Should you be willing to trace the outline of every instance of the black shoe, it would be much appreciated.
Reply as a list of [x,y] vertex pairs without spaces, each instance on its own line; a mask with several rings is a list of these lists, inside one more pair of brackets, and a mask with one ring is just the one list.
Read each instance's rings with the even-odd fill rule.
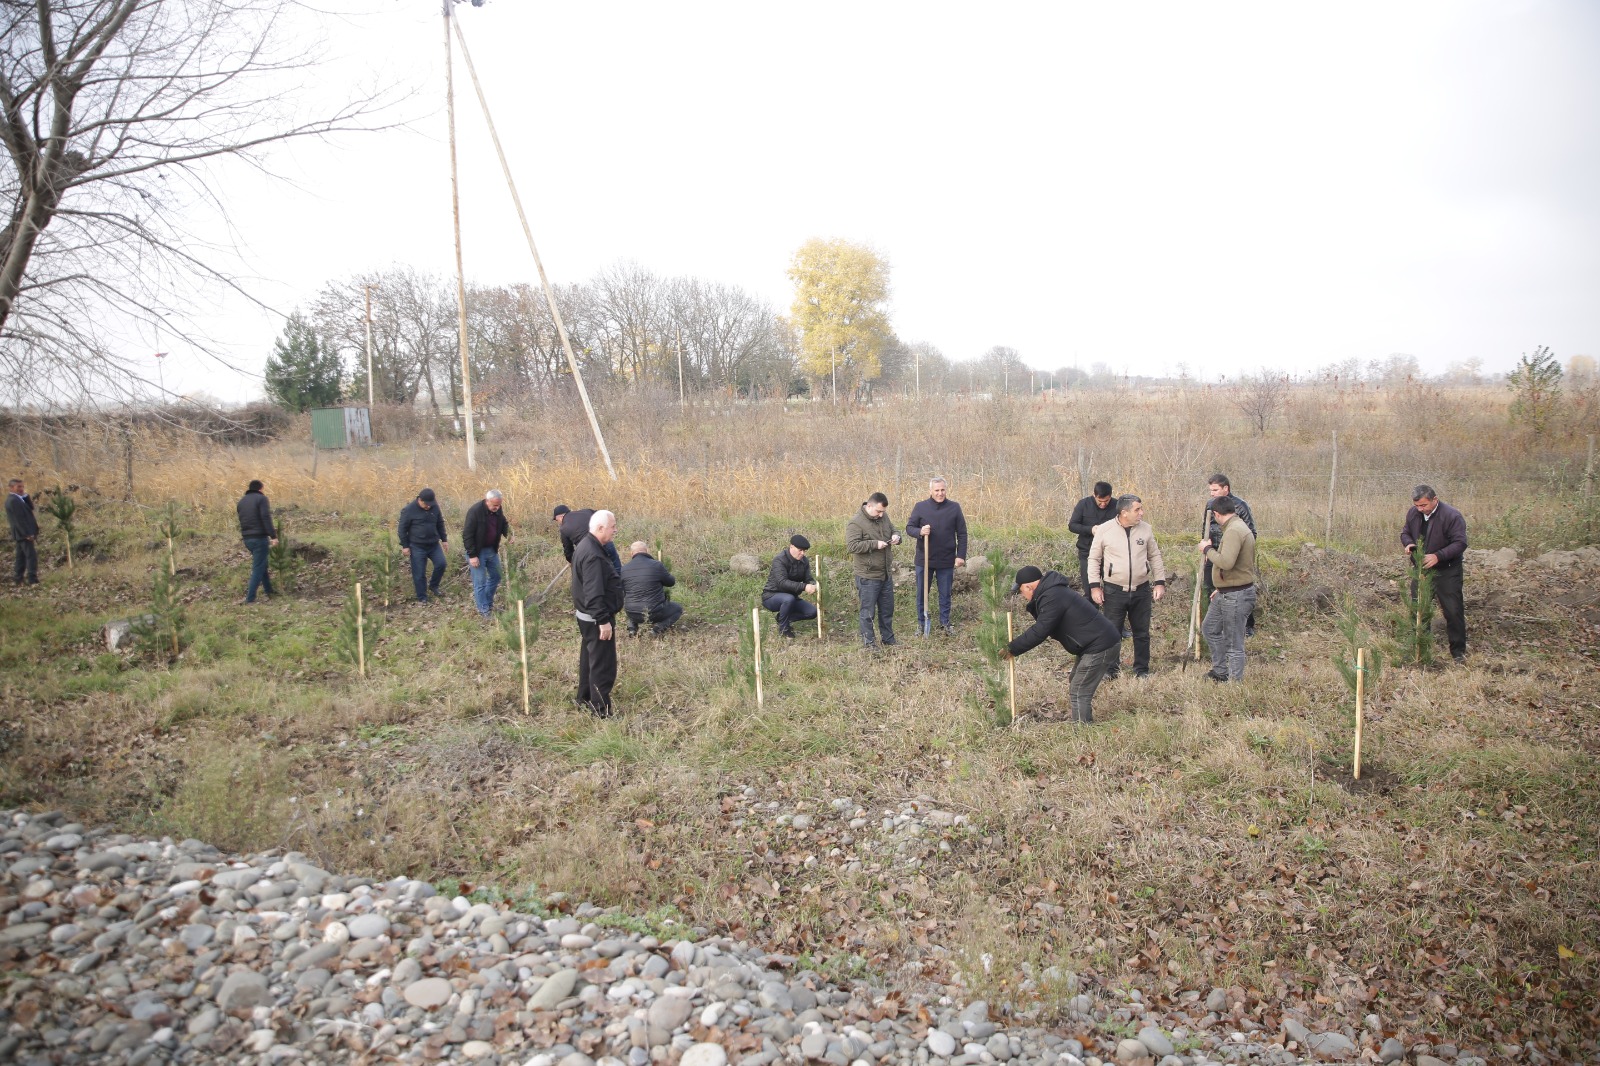
[[1219,675],[1213,672],[1208,672],[1204,675],[1205,679],[1220,683],[1227,683],[1229,679],[1226,675]]
[[946,624],[941,626],[941,630],[946,637],[954,636],[955,632],[953,625]]
[[1455,663],[1464,665],[1466,662],[1466,657],[1465,653],[1452,653],[1452,659]]
[[1256,628],[1253,626],[1246,626],[1245,635],[1247,638],[1255,636]]
[[780,636],[787,638],[795,638],[796,635],[792,627],[782,627],[779,631]]
[[898,644],[898,640],[886,640],[882,642],[882,646],[887,647],[894,646]]
[[1133,675],[1135,679],[1147,679],[1150,675],[1150,670],[1135,670]]
[[1107,672],[1103,678],[1103,682],[1108,682],[1117,680],[1121,676],[1119,672],[1114,671],[1112,672]]

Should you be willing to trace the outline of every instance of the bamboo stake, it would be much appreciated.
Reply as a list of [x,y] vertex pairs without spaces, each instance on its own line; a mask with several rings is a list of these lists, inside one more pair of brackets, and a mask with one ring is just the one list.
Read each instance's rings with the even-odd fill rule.
[[[1007,659],[1009,682],[1009,703],[1012,727],[1016,727],[1018,723],[1016,711],[1016,700],[1015,657]],[[1013,630],[1013,613],[1008,611],[1006,615],[1008,643],[1014,639]]]
[[519,599],[517,603],[517,612],[518,622],[523,705],[525,715],[530,714],[530,693],[526,642],[524,602]]
[[1360,780],[1361,774],[1363,725],[1364,677],[1366,670],[1366,648],[1358,648],[1356,658],[1355,727],[1353,776],[1355,780]]
[[923,606],[924,610],[922,636],[931,636],[932,622],[932,606],[930,599],[931,555],[930,556],[931,538],[930,527],[924,526],[925,531],[922,536],[923,544],[924,567],[923,584]]
[[366,678],[365,663],[364,632],[364,604],[361,584],[357,582],[355,588],[357,615],[358,662],[359,676]]
[[819,641],[824,638],[822,576],[822,562],[819,556],[816,561],[815,578],[817,605],[817,633]]
[[761,641],[760,610],[752,607],[752,621],[754,636],[754,674],[758,712],[764,705],[764,701],[761,662]]

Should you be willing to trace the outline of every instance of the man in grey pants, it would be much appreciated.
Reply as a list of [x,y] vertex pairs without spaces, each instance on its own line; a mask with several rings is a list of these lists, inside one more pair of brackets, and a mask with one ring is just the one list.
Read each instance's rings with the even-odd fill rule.
[[1034,566],[1024,566],[1017,571],[1013,589],[1022,595],[1035,622],[1030,628],[1012,640],[1002,652],[1002,659],[1015,658],[1053,637],[1076,658],[1069,681],[1069,697],[1075,723],[1092,724],[1092,698],[1108,668],[1116,659],[1120,650],[1120,632],[1090,601],[1073,590],[1067,578],[1056,571],[1044,572]]
[[1206,676],[1212,680],[1223,682],[1242,680],[1245,672],[1245,639],[1247,623],[1257,601],[1254,535],[1236,513],[1235,502],[1231,496],[1221,496],[1212,501],[1211,509],[1221,529],[1220,544],[1215,548],[1209,539],[1200,541],[1200,549],[1211,566],[1215,586],[1201,630],[1211,650],[1212,669]]

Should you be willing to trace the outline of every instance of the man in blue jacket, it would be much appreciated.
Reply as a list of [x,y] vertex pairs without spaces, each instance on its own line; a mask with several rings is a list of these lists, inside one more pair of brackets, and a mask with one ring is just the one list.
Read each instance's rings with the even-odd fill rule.
[[[955,568],[964,566],[967,553],[967,527],[961,505],[947,498],[947,481],[942,477],[935,477],[929,482],[930,498],[915,505],[906,525],[906,535],[915,538],[914,564],[919,627],[923,633],[931,632],[931,620],[924,599],[925,567],[931,567],[931,580],[937,585],[941,629],[947,635],[954,634],[951,619],[952,587]],[[924,544],[928,558],[924,560]]]
[[[436,599],[447,561],[444,546],[448,539],[445,523],[437,505],[434,490],[425,487],[415,499],[401,511],[398,526],[398,540],[403,555],[410,560],[417,603],[427,603],[430,590]],[[428,561],[434,563],[431,581],[425,580]]]
[[1415,487],[1412,494],[1413,505],[1407,513],[1400,539],[1409,558],[1415,545],[1421,545],[1424,554],[1423,567],[1432,571],[1433,593],[1445,620],[1450,652],[1456,663],[1464,662],[1467,643],[1463,588],[1463,557],[1468,545],[1466,523],[1460,511],[1438,500],[1436,492],[1430,485],[1422,484]]
[[1052,637],[1076,657],[1069,681],[1069,697],[1075,723],[1092,724],[1092,698],[1108,668],[1115,661],[1120,649],[1120,631],[1090,601],[1073,590],[1068,578],[1055,571],[1046,573],[1031,564],[1017,570],[1014,589],[1027,601],[1026,610],[1036,619],[1032,626],[1014,639],[1002,652],[1002,658],[1018,657]]

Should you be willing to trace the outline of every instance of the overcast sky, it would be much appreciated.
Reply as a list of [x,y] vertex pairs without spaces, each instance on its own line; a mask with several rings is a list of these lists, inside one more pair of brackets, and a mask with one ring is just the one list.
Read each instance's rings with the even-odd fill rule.
[[[1600,353],[1600,4],[1589,2],[1254,4],[635,3],[567,4],[500,0],[457,9],[552,280],[581,281],[616,260],[741,285],[787,311],[789,257],[810,236],[840,237],[874,246],[892,265],[891,321],[902,340],[931,342],[955,360],[1008,344],[1035,368],[1103,363],[1134,374],[1190,373],[1208,379],[1270,366],[1301,374],[1336,360],[1412,354],[1431,372],[1472,358],[1499,372],[1539,344],[1560,356]],[[241,179],[223,191],[263,296],[287,311],[331,279],[399,263],[452,274],[441,18],[434,0],[351,0],[370,14],[330,25],[329,46],[344,57],[314,88],[335,97],[375,71],[414,82],[410,128],[298,149],[275,160],[292,185]],[[532,281],[535,276],[471,88],[457,59],[457,104],[467,276],[481,283]],[[259,369],[282,322],[233,309],[214,321],[240,363]],[[167,384],[240,400],[260,390],[175,351],[166,363]]]

